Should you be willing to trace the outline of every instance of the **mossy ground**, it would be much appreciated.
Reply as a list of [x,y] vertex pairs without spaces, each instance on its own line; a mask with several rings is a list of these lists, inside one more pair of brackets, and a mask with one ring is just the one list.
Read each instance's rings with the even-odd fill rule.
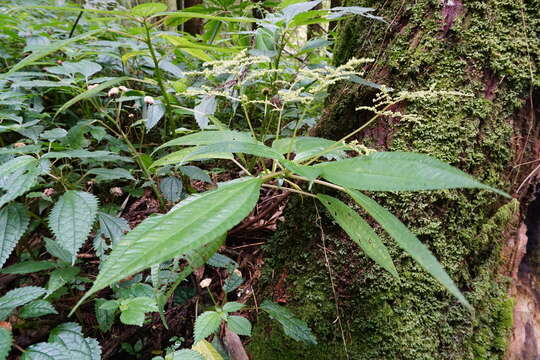
[[[415,2],[390,1],[380,12],[387,19],[394,19],[391,25],[363,19],[352,19],[342,27],[336,49],[336,62],[341,62],[353,56],[372,57],[377,60],[370,73],[370,79],[383,82],[397,89],[424,90],[432,87],[438,90],[456,90],[469,93],[473,96],[417,100],[407,103],[405,112],[421,115],[421,121],[398,121],[379,125],[382,135],[375,141],[369,132],[363,140],[373,147],[426,153],[459,167],[485,183],[508,190],[511,182],[509,175],[515,156],[512,150],[512,139],[516,127],[514,114],[522,107],[530,91],[538,91],[540,81],[537,70],[540,41],[533,30],[540,28],[539,1],[513,1],[509,0],[467,1],[450,29],[445,33],[440,1],[420,0]],[[474,317],[407,256],[385,237],[401,277],[400,283],[370,261],[322,214],[327,248],[335,283],[343,330],[350,359],[499,359],[503,357],[511,324],[512,302],[507,296],[507,282],[497,271],[501,261],[501,243],[517,212],[517,205],[489,192],[472,190],[454,190],[433,192],[377,194],[375,198],[396,214],[430,248],[462,290],[476,310]],[[262,317],[255,329],[255,336],[249,348],[256,360],[277,359],[346,359],[340,326],[336,319],[335,300],[326,267],[314,205],[310,200],[290,202],[286,223],[266,246],[267,254],[263,287],[266,296],[270,296],[280,274],[285,272],[289,308],[309,323],[318,336],[319,346],[305,346],[283,337],[278,327]],[[329,116],[321,121],[319,135],[336,138],[366,120],[350,111],[358,105],[365,105],[370,93],[353,86],[341,85],[329,105]],[[364,1],[355,5],[376,6],[380,2]]]

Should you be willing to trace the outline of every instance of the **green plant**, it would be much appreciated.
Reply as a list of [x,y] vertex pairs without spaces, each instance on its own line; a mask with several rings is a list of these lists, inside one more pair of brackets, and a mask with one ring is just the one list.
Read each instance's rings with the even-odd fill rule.
[[[101,292],[93,307],[101,333],[110,331],[118,316],[122,324],[144,326],[149,320],[148,313],[158,312],[165,327],[167,306],[195,294],[180,294],[180,284],[205,264],[227,269],[218,302],[208,290],[214,306],[201,313],[195,322],[193,351],[171,347],[164,358],[221,358],[217,335],[211,343],[205,340],[222,327],[242,336],[250,336],[251,322],[235,312],[254,310],[228,298],[245,280],[235,271],[237,264],[217,253],[225,241],[227,232],[250,215],[259,200],[261,188],[318,200],[365,254],[399,280],[392,258],[368,219],[374,220],[413,258],[467,308],[473,309],[430,251],[398,219],[365,194],[378,191],[418,191],[459,188],[475,188],[507,194],[483,184],[447,164],[422,154],[377,152],[358,143],[355,137],[366,127],[385,116],[414,117],[391,111],[393,106],[412,97],[453,96],[457,93],[432,91],[399,93],[362,79],[362,68],[370,59],[354,59],[337,68],[331,65],[332,33],[298,41],[298,32],[303,26],[359,15],[378,20],[371,9],[356,7],[316,9],[320,1],[263,3],[216,0],[179,12],[166,12],[164,4],[148,3],[128,9],[109,10],[83,9],[75,6],[55,7],[46,4],[5,6],[0,27],[8,41],[0,48],[6,55],[0,80],[0,136],[0,269],[14,253],[19,262],[2,269],[2,273],[39,276],[45,287],[27,286],[12,290],[0,298],[0,321],[16,311],[22,319],[56,314],[53,303],[69,293],[79,300],[72,313],[91,296],[110,286],[113,292]],[[379,90],[375,105],[361,109],[374,112],[373,117],[339,141],[306,136],[322,113],[328,87],[347,80]],[[289,337],[310,344],[317,343],[307,324],[281,306],[265,300],[258,308],[280,323]],[[82,336],[80,327],[70,323],[52,331],[50,341],[35,347],[59,350],[59,334],[70,333],[93,349],[88,358],[98,358],[96,345]],[[88,22],[47,32],[49,18],[59,21],[59,14],[87,16]],[[204,34],[197,35],[168,31],[193,18],[205,19]],[[129,223],[122,215],[139,202],[153,209]],[[100,272],[94,280],[83,258],[95,254]],[[34,33],[22,47],[15,30],[25,25]],[[125,351],[135,356],[146,344],[141,340],[133,345],[121,345]],[[10,333],[0,327],[0,342],[11,343]],[[28,240],[32,232],[44,235],[37,245]],[[362,209],[362,215],[341,199],[345,197]],[[23,50],[32,53],[17,62],[17,53]],[[228,181],[215,183],[223,173]],[[87,283],[93,284],[81,299]],[[140,273],[150,268],[149,277]]]
[[101,358],[101,348],[97,340],[90,338],[84,338],[81,327],[75,323],[64,323],[51,330],[49,337],[48,342],[44,342],[33,345],[28,348],[23,355],[21,359],[28,360],[36,360],[45,358],[64,359],[72,359],[72,358],[93,360]]

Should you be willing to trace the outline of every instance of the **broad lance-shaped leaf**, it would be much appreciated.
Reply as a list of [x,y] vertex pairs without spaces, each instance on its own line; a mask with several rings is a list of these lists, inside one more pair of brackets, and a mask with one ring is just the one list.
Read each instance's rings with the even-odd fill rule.
[[202,131],[180,137],[169,141],[158,147],[154,152],[165,147],[176,146],[193,146],[208,145],[225,141],[232,141],[253,142],[254,140],[250,133],[231,130],[225,130],[221,131]]
[[226,159],[230,160],[235,159],[231,153],[222,152],[206,153],[197,155],[193,155],[194,150],[199,147],[189,147],[172,153],[165,156],[159,159],[152,163],[151,168],[168,165],[179,165],[185,162],[188,156],[190,161],[193,161],[205,159]]
[[294,314],[284,307],[266,300],[260,305],[260,309],[266,312],[273,319],[277,321],[281,324],[286,335],[297,341],[301,341],[307,344],[315,345],[317,342],[315,337],[308,326],[303,320],[296,318]]
[[104,30],[100,29],[98,30],[90,31],[78,36],[73,37],[65,40],[55,42],[49,45],[42,50],[36,51],[30,55],[26,57],[16,64],[12,66],[8,72],[0,75],[0,79],[4,79],[18,70],[26,66],[30,65],[36,61],[52,53],[53,53],[70,44],[97,34]]
[[404,224],[386,209],[370,198],[357,191],[347,189],[347,193],[379,223],[398,244],[403,249],[465,306],[472,311],[474,310],[441,265],[427,247],[422,243],[418,239]]
[[465,173],[453,167],[438,160],[423,154],[402,152],[378,152],[367,155],[338,161],[319,164],[315,166],[322,169],[321,176],[329,181],[347,188],[372,191],[411,191],[462,188],[476,188],[489,190],[506,197],[511,197],[504,192],[481,183]]
[[86,240],[90,232],[96,217],[98,204],[97,200],[94,195],[86,192],[76,191],[71,190],[64,193],[53,207],[49,216],[49,226],[61,246],[70,252],[72,256],[72,263],[74,263],[77,254],[80,248]]
[[28,227],[29,221],[29,217],[26,209],[22,204],[14,203],[0,210],[0,270],[3,265]]
[[344,150],[349,149],[345,144],[323,138],[313,137],[297,137],[293,138],[287,137],[289,138],[281,138],[272,142],[272,148],[282,153],[292,152],[296,154],[294,160],[298,162],[308,159],[312,156],[318,154],[327,158],[334,159],[341,159],[346,157]]
[[144,221],[122,239],[107,258],[91,289],[87,293],[79,302],[75,308],[87,298],[99,290],[135,273],[139,272],[151,266],[181,255],[191,250],[204,246],[229,230],[247,216],[257,202],[262,181],[259,177],[233,183],[222,187],[173,210],[166,215],[150,217]]
[[190,160],[194,156],[200,156],[209,153],[225,152],[232,153],[240,153],[253,155],[272,159],[283,160],[285,159],[282,154],[268,147],[261,143],[257,143],[234,141],[227,142],[222,142],[199,147],[187,156],[183,161],[186,162]]
[[359,245],[370,258],[393,275],[394,277],[399,278],[398,274],[386,247],[378,236],[367,222],[363,219],[352,209],[344,203],[337,199],[323,194],[316,195],[336,221],[345,231],[349,235],[351,239]]

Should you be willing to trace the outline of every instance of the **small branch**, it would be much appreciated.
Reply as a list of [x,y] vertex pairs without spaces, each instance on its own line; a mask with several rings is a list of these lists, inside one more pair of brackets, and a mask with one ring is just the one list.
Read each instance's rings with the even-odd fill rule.
[[[338,185],[332,184],[332,183],[320,180],[313,180],[313,182],[318,184],[322,185],[341,191],[345,192],[346,190],[345,188]],[[301,176],[294,175],[290,175],[290,177],[296,179],[304,181],[311,182],[309,179]]]
[[316,196],[310,193],[290,188],[277,186],[268,184],[263,184],[262,186],[264,187],[276,189],[288,192],[292,192],[307,196],[315,198],[317,198]]

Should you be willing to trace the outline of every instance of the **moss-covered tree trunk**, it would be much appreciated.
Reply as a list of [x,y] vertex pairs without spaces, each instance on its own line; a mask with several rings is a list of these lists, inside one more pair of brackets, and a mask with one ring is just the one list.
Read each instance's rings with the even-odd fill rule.
[[[250,349],[256,359],[500,359],[504,357],[512,326],[513,301],[509,295],[509,264],[514,257],[514,247],[510,241],[523,218],[535,182],[530,179],[517,191],[519,186],[538,163],[515,166],[539,158],[537,113],[540,81],[537,65],[539,60],[540,0],[408,1],[389,0],[384,2],[369,0],[354,5],[376,7],[388,24],[356,17],[341,25],[335,53],[338,65],[352,57],[373,57],[374,63],[365,69],[367,79],[401,90],[457,90],[469,95],[419,99],[400,104],[394,109],[407,114],[418,114],[422,118],[416,121],[393,118],[382,119],[361,134],[358,140],[373,148],[427,153],[460,168],[486,183],[510,191],[519,201],[510,201],[485,191],[464,190],[376,195],[377,199],[399,216],[436,255],[476,309],[474,317],[386,238],[401,276],[399,283],[364,256],[327,218],[310,200],[291,199],[286,214],[286,222],[266,246],[266,257],[261,295],[279,300],[308,322],[318,336],[318,346],[305,346],[283,337],[279,328],[261,317]],[[316,128],[316,135],[336,139],[367,121],[367,114],[354,110],[361,105],[370,105],[375,91],[350,84],[339,84],[329,98],[327,111]],[[323,231],[317,227],[320,213]]]

